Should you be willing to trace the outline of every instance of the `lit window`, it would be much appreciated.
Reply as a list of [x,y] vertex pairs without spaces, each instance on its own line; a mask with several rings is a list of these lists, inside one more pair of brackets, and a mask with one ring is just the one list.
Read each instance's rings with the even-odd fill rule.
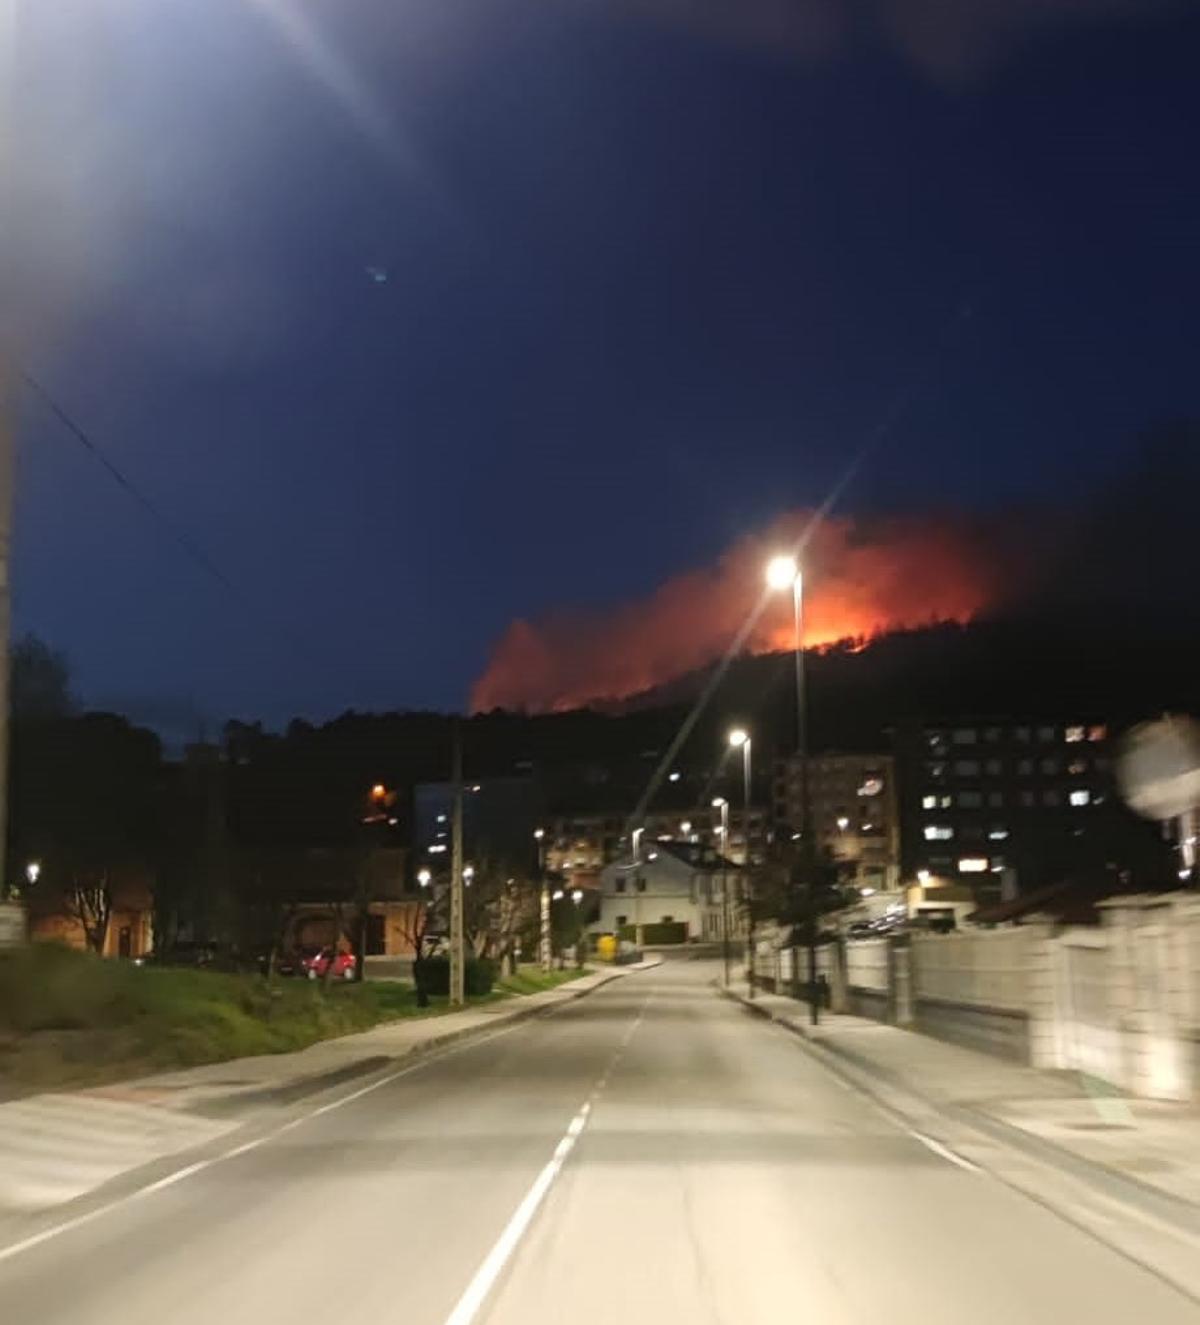
[[953,805],[953,797],[948,794],[944,794],[939,797],[939,808],[948,809]]
[[940,778],[945,776],[947,769],[947,764],[942,761],[935,761],[926,763],[926,771],[932,778]]
[[1105,725],[1101,724],[1088,727],[1087,738],[1089,742],[1100,742],[1106,740],[1107,736],[1107,730]]
[[1088,789],[1072,789],[1069,793],[1069,802],[1071,806],[1078,807],[1084,807],[1091,803],[1091,795]]
[[992,827],[988,833],[988,839],[992,841],[1003,841],[1007,839],[1009,835],[1008,830],[1002,827]]
[[986,872],[989,867],[988,857],[965,857],[958,860],[958,869],[960,873],[979,873]]
[[931,824],[923,825],[923,835],[926,841],[940,841],[954,839],[954,830],[952,826],[943,824]]
[[1067,766],[1068,773],[1075,775],[1079,775],[1087,772],[1087,761],[1083,759],[1073,759]]
[[936,808],[938,800],[937,796],[930,794],[922,797],[922,808],[926,810]]
[[1073,725],[1065,728],[1064,735],[1064,740],[1068,743],[1075,743],[1082,742],[1085,738],[1085,728],[1081,725]]
[[882,791],[883,787],[882,779],[875,777],[868,777],[857,789],[857,795],[863,797],[869,797],[877,795]]

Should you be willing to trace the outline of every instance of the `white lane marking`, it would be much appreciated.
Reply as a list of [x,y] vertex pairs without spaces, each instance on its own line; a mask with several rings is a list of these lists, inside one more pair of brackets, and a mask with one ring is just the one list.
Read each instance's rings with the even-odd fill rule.
[[470,1282],[444,1325],[471,1325],[493,1288],[500,1274],[520,1242],[535,1214],[558,1176],[586,1123],[591,1106],[590,1098],[580,1109],[556,1147],[551,1159],[542,1169]]
[[982,1171],[979,1166],[963,1157],[936,1140],[914,1130],[910,1130],[910,1134],[922,1144],[934,1153],[948,1160],[964,1170],[978,1174]]
[[445,1325],[472,1325],[487,1300],[504,1268],[513,1254],[587,1124],[595,1102],[604,1090],[613,1071],[643,1020],[649,1001],[649,997],[627,1030],[589,1097],[578,1111],[557,1144],[550,1160],[539,1173],[445,1322]]
[[498,1030],[476,1038],[465,1037],[464,1042],[422,1055],[420,1059],[358,1090],[280,1125],[256,1139],[206,1160],[189,1165],[147,1185],[87,1212],[40,1231],[24,1239],[0,1248],[1,1263],[75,1229],[81,1227],[134,1201],[168,1187],[207,1168],[240,1155],[279,1137],[318,1116],[329,1112],[444,1058],[475,1048],[522,1028],[527,1022],[522,1019]]

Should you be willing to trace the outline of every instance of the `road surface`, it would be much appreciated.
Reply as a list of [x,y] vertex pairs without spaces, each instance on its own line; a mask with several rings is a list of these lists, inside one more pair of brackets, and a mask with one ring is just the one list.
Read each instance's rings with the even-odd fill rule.
[[880,1325],[1055,1325],[1075,1320],[1094,1325],[1200,1325],[1200,1306],[1042,1207],[925,1145],[831,1076],[790,1037],[713,994],[707,964],[675,962],[621,979],[552,1016],[529,1021],[386,1078],[345,1088],[346,1101],[317,1114],[300,1106],[290,1127],[231,1157],[221,1157],[25,1248],[0,1248],[0,1312],[5,1320],[63,1325],[291,1325],[300,1320],[507,1325],[645,1325],[676,1321],[712,1325]]

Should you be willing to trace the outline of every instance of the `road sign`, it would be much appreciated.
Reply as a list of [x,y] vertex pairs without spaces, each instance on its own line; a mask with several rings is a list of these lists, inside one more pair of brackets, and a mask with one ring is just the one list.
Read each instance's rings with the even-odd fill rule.
[[1125,800],[1136,812],[1147,818],[1163,821],[1179,818],[1200,805],[1200,724],[1187,717],[1168,716],[1133,728],[1124,738],[1116,769],[1118,785]]

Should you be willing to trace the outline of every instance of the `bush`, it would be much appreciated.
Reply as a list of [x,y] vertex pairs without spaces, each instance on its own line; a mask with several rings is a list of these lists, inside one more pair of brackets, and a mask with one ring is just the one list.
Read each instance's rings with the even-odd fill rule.
[[[429,995],[449,995],[450,969],[449,958],[445,956],[434,956],[415,962],[413,970],[414,981]],[[491,959],[468,958],[464,978],[466,996],[481,997],[491,993],[497,974],[497,963]]]

